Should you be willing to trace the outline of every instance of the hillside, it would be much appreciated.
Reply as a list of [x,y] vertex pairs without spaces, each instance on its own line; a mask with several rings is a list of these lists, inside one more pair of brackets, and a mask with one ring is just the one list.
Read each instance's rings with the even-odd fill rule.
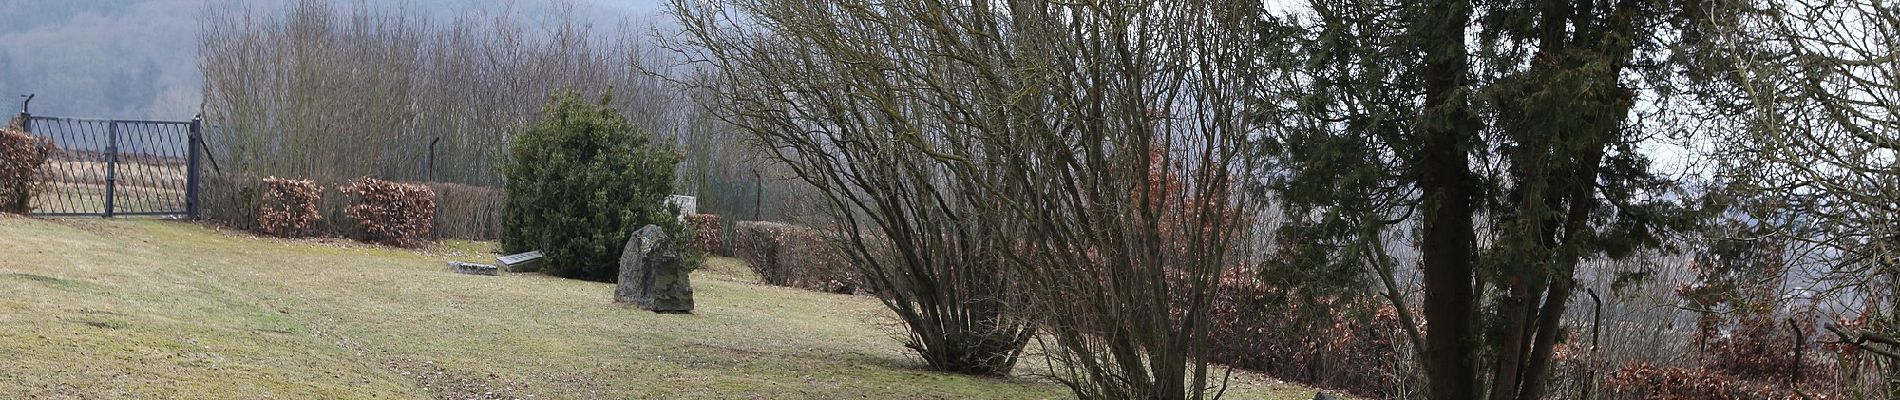
[[[736,260],[716,258],[693,276],[699,310],[695,315],[658,315],[610,303],[611,285],[525,274],[484,277],[446,273],[443,260],[483,260],[484,243],[453,243],[422,253],[331,241],[289,241],[222,232],[192,224],[151,220],[44,220],[0,216],[0,298],[0,375],[0,398],[616,398],[1066,398],[1062,387],[1028,378],[985,379],[923,371],[896,340],[892,322],[874,299],[760,286]],[[1239,373],[1229,398],[1306,399],[1313,393]],[[1017,373],[1031,372],[1036,364],[1027,360]]]

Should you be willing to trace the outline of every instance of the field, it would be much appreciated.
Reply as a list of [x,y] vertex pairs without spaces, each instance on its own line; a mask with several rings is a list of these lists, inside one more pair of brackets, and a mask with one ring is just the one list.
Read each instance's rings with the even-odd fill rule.
[[[104,213],[105,189],[109,170],[101,155],[64,151],[57,153],[42,168],[40,194],[34,197],[34,211],[40,213]],[[114,190],[114,210],[118,213],[163,212],[182,212],[186,210],[186,166],[181,162],[172,162],[151,157],[135,157],[128,155],[117,163]]]
[[[413,252],[335,241],[266,239],[180,222],[149,220],[52,220],[0,216],[0,360],[0,398],[1019,398],[1065,398],[1069,394],[1058,385],[1031,378],[977,378],[924,371],[899,343],[890,318],[874,299],[762,286],[736,260],[716,258],[693,276],[698,309],[695,315],[658,315],[610,303],[612,285],[524,274],[488,277],[446,273],[443,261],[489,259],[485,242],[449,242],[427,252]],[[1237,372],[1228,398],[1309,399],[1312,391]],[[1032,357],[1017,372],[1031,373],[1039,364]]]

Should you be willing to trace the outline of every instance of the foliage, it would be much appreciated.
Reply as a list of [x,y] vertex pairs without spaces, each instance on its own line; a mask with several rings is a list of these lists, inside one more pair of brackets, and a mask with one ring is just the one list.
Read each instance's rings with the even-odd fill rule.
[[611,104],[611,96],[603,96],[599,105],[585,103],[577,92],[569,92],[551,97],[541,121],[518,133],[505,170],[508,197],[504,206],[502,244],[506,252],[541,250],[547,257],[545,271],[554,275],[609,282],[617,276],[619,254],[633,231],[648,224],[660,225],[676,240],[685,240],[676,212],[662,202],[673,189],[674,171],[680,156],[626,121]]
[[732,241],[733,254],[742,260],[768,284],[830,293],[853,294],[865,289],[864,280],[848,260],[821,231],[809,228],[772,222],[742,221],[734,225]]
[[502,188],[439,182],[431,182],[426,184],[430,190],[436,194],[433,227],[429,230],[434,237],[476,240],[493,240],[500,237],[501,213],[506,196]]
[[1403,381],[1415,379],[1399,361],[1412,355],[1396,312],[1388,306],[1379,307],[1380,299],[1370,297],[1352,298],[1331,298],[1319,306],[1346,309],[1372,309],[1376,314],[1365,316],[1344,312],[1330,313],[1327,320],[1317,324],[1288,323],[1303,320],[1300,302],[1289,306],[1272,293],[1275,289],[1257,278],[1255,270],[1233,269],[1221,280],[1223,289],[1213,303],[1213,326],[1209,336],[1211,360],[1233,367],[1265,372],[1277,378],[1312,386],[1341,390],[1369,398],[1412,398]]
[[665,86],[661,77],[640,72],[664,64],[640,37],[644,28],[630,23],[614,30],[591,27],[585,11],[561,5],[483,6],[456,7],[436,14],[423,7],[406,7],[380,2],[303,0],[280,3],[220,2],[204,7],[197,53],[203,76],[204,111],[207,149],[228,172],[332,180],[374,175],[390,179],[501,186],[506,150],[522,121],[535,122],[547,98],[565,90],[580,90],[590,99],[610,87],[620,89],[610,105],[643,132],[673,132],[691,122],[675,119],[682,97]]
[[[744,1],[713,7],[675,0],[674,10],[689,33],[689,58],[710,60],[720,72],[705,83],[726,119],[751,132],[826,196],[845,242],[876,292],[903,318],[926,350],[939,337],[952,344],[1012,343],[1028,331],[1022,320],[1032,317],[1050,359],[1046,373],[1084,398],[1218,398],[1221,389],[1206,360],[1210,303],[1245,221],[1229,210],[1254,205],[1232,183],[1251,169],[1250,125],[1237,109],[1253,81],[1251,31],[1258,5],[1218,1],[1060,3],[1000,3],[935,0],[883,2],[832,0],[815,3]],[[931,315],[952,315],[955,329],[947,331]]]
[[[1819,366],[1798,356],[1810,343],[1798,343],[1799,338],[1788,329],[1801,329],[1810,334],[1819,332],[1803,321],[1811,321],[1811,316],[1789,316],[1787,325],[1782,324],[1783,290],[1789,267],[1786,261],[1787,248],[1776,241],[1733,238],[1716,238],[1698,253],[1689,269],[1698,274],[1697,282],[1677,289],[1687,306],[1699,314],[1694,335],[1710,357],[1706,366],[1711,370],[1745,379],[1774,382],[1790,380],[1806,371],[1806,378],[1817,378]],[[1742,234],[1749,237],[1764,237],[1764,234]]]
[[57,150],[50,140],[8,127],[0,130],[0,212],[23,214],[30,212],[32,208],[32,199],[38,187],[41,166],[45,164],[52,152]]
[[[1824,328],[1830,341],[1859,349],[1854,357],[1841,359],[1856,376],[1843,385],[1867,397],[1900,398],[1900,319],[1900,261],[1893,254],[1900,241],[1900,215],[1892,205],[1900,195],[1900,172],[1894,152],[1900,145],[1900,71],[1899,44],[1887,39],[1900,29],[1900,10],[1880,1],[1743,1],[1713,3],[1715,11],[1731,10],[1696,26],[1695,79],[1683,87],[1698,97],[1687,117],[1713,122],[1708,137],[1714,175],[1721,177],[1719,192],[1757,205],[1737,212],[1763,224],[1763,232],[1800,258],[1789,261],[1814,265],[1811,282],[1792,282],[1809,289],[1817,301],[1863,305],[1832,310],[1824,317],[1837,322]],[[1849,328],[1847,321],[1864,321]]]
[[344,210],[347,216],[358,223],[366,235],[363,239],[370,242],[405,247],[417,247],[427,242],[436,216],[436,194],[428,186],[393,182],[364,177],[352,181],[339,188],[342,193],[355,196],[356,200]]
[[1687,400],[1775,400],[1801,397],[1788,390],[1764,384],[1752,382],[1705,370],[1674,367],[1661,367],[1644,364],[1626,366],[1611,376],[1606,386],[1611,393],[1625,398]]
[[1586,260],[1627,258],[1641,249],[1661,247],[1660,234],[1683,228],[1685,211],[1666,196],[1673,182],[1652,172],[1647,155],[1635,149],[1651,136],[1631,120],[1637,95],[1658,71],[1655,66],[1667,64],[1666,39],[1646,33],[1688,12],[1673,5],[1642,2],[1546,2],[1522,5],[1448,0],[1427,2],[1309,2],[1319,17],[1308,26],[1296,22],[1268,23],[1263,43],[1299,51],[1302,57],[1281,67],[1304,66],[1312,74],[1261,99],[1264,117],[1293,128],[1284,135],[1264,138],[1274,164],[1286,167],[1286,173],[1267,176],[1261,187],[1286,199],[1279,254],[1269,260],[1266,271],[1303,271],[1282,286],[1345,295],[1376,290],[1407,320],[1409,286],[1390,249],[1417,247],[1425,332],[1407,331],[1423,357],[1434,399],[1543,399],[1554,357],[1566,335],[1562,321],[1574,294],[1577,266]]
[[691,233],[691,238],[687,245],[688,248],[704,254],[717,255],[725,255],[725,240],[723,219],[719,215],[711,214],[693,214],[685,217],[686,221],[687,231]]
[[311,234],[312,224],[321,219],[317,206],[321,195],[321,188],[313,181],[284,179],[268,177],[263,180],[263,186],[258,215],[257,229],[266,234],[281,237],[301,237]]

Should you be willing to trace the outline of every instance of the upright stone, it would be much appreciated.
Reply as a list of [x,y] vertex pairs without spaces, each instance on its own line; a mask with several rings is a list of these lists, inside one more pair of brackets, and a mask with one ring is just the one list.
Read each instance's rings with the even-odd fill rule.
[[656,225],[647,225],[634,233],[624,247],[620,261],[614,298],[616,303],[630,303],[651,311],[662,313],[690,313],[693,307],[692,290],[690,286],[689,273],[670,236]]

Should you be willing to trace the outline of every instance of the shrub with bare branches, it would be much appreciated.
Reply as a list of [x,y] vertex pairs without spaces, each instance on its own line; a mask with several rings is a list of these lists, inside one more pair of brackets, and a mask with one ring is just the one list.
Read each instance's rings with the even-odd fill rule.
[[824,233],[815,229],[779,223],[755,221],[742,221],[735,225],[732,241],[735,255],[745,260],[766,284],[833,293],[858,293],[863,287],[862,279]]

